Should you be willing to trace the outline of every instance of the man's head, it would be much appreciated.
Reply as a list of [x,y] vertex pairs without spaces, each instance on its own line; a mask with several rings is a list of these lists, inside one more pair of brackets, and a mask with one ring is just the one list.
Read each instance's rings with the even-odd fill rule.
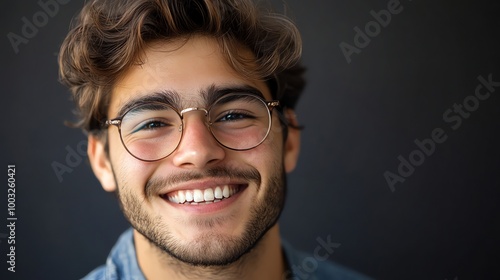
[[70,87],[81,116],[80,127],[89,132],[89,157],[93,170],[105,190],[116,192],[125,215],[134,228],[159,248],[181,261],[197,265],[225,265],[233,262],[250,250],[267,231],[275,225],[284,204],[285,174],[295,167],[299,149],[299,131],[292,128],[298,125],[292,110],[304,85],[301,67],[297,66],[301,51],[300,38],[293,24],[282,16],[262,12],[250,1],[162,1],[158,0],[108,1],[88,1],[62,46],[60,55],[61,79]]

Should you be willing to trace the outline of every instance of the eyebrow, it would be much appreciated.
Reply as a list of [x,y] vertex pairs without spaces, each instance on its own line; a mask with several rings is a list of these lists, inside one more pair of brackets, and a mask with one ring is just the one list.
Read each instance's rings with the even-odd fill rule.
[[123,117],[123,115],[133,108],[138,106],[145,105],[153,103],[164,103],[169,105],[175,108],[175,105],[180,103],[180,98],[179,94],[175,91],[169,90],[159,92],[155,92],[138,97],[132,99],[128,101],[119,109],[118,113],[118,117]]
[[233,93],[246,93],[254,95],[264,99],[264,96],[261,91],[254,87],[247,85],[242,85],[222,87],[213,85],[211,85],[208,89],[202,92],[206,103],[205,105],[208,107],[212,104],[218,99],[228,94]]
[[[121,117],[130,110],[138,106],[145,105],[157,102],[167,104],[180,111],[182,108],[182,101],[181,94],[174,90],[165,90],[158,92],[153,92],[127,101],[119,110],[117,116]],[[217,86],[213,84],[207,88],[200,91],[200,95],[201,95],[205,104],[204,104],[207,108],[218,99],[230,93],[246,93],[254,95],[264,99],[264,96],[261,91],[254,87],[246,85]]]

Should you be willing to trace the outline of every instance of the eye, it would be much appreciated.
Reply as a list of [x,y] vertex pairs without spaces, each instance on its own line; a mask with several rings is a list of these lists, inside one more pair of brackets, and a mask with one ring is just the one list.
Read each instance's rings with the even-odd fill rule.
[[218,117],[217,122],[221,122],[234,121],[246,119],[253,119],[254,117],[246,113],[233,111],[234,112],[230,112],[224,113],[219,119]]
[[147,121],[137,127],[138,128],[134,130],[133,133],[140,131],[144,131],[153,130],[168,126],[171,126],[171,124],[168,124],[161,121],[155,120],[149,120],[151,121]]
[[144,125],[143,128],[146,129],[152,129],[162,127],[167,125],[163,123],[158,121],[152,121],[154,122],[149,122]]

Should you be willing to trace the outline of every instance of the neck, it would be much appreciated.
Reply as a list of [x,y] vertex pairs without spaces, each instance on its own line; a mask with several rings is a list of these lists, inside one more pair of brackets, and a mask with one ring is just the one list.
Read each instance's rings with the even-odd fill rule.
[[194,266],[182,262],[172,257],[154,245],[141,234],[134,229],[134,238],[138,263],[145,277],[150,280],[163,279],[174,279],[178,280],[187,279],[263,279],[263,280],[280,279],[285,269],[285,261],[282,252],[278,225],[276,224],[267,232],[253,249],[231,265],[210,267]]

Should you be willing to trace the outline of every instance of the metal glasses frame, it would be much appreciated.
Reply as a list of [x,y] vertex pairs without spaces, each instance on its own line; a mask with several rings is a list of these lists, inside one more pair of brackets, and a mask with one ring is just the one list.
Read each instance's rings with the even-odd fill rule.
[[[172,151],[166,155],[158,159],[150,160],[143,159],[135,155],[129,150],[122,137],[121,125],[123,118],[131,111],[142,105],[135,106],[129,109],[117,118],[106,120],[103,123],[103,127],[106,128],[110,126],[115,126],[118,128],[122,144],[129,154],[139,160],[147,162],[153,162],[161,160],[171,155],[178,147],[184,135],[184,114],[193,111],[203,111],[204,115],[207,119],[206,123],[208,129],[216,141],[222,146],[228,149],[238,151],[244,151],[252,149],[263,143],[267,138],[270,132],[272,125],[272,112],[274,108],[280,106],[279,100],[275,100],[267,101],[260,97],[253,94],[241,93],[235,93],[233,94],[225,95],[216,100],[209,108],[197,107],[191,107],[183,109],[180,111],[166,103],[163,104],[173,109],[172,110],[181,118],[181,125],[179,128],[181,135],[178,142]],[[265,135],[262,140],[253,146],[248,148],[240,149],[232,148],[220,142],[215,135],[215,134],[211,127],[212,124],[208,118],[211,109],[213,105],[218,103],[222,99],[232,95],[245,95],[253,97],[257,99],[263,103],[267,109],[269,121],[269,124]]]

